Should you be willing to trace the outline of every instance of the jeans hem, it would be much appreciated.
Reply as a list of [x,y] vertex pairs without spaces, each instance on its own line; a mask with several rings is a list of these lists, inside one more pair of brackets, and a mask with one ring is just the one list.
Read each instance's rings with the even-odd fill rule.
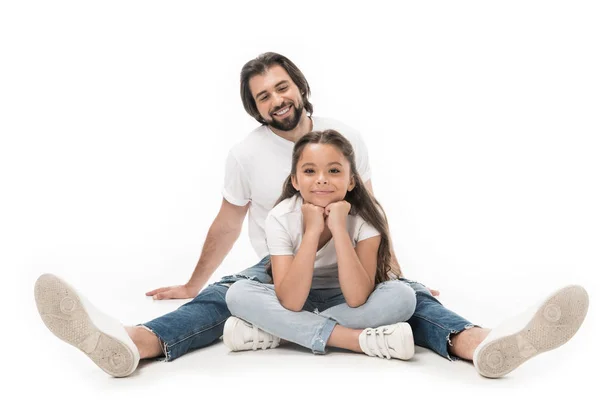
[[474,328],[475,327],[479,327],[479,326],[472,324],[466,324],[462,329],[456,330],[450,330],[450,331],[446,337],[447,346],[446,347],[446,358],[448,358],[448,360],[453,362],[456,361],[462,360],[462,358],[457,356],[451,355],[449,349],[449,347],[453,347],[452,341],[451,340],[451,336],[454,335],[458,334],[468,329]]
[[311,349],[314,354],[320,355],[325,354],[326,344],[334,329],[337,323],[331,319],[327,319],[324,323],[319,329],[316,334],[313,338],[311,345]]
[[[178,355],[174,357],[172,354],[172,349],[179,344],[188,340],[193,337],[203,333],[214,328],[219,325],[225,323],[226,319],[206,328],[196,332],[184,338],[179,340],[174,343],[170,344],[162,337],[158,334],[156,330],[152,328],[145,324],[138,324],[146,328],[156,335],[161,343],[161,346],[163,350],[164,358],[164,361],[167,362],[171,361],[180,356]],[[160,356],[156,358],[160,360],[163,360]]]
[[165,341],[156,331],[144,324],[139,324],[136,326],[139,326],[146,329],[151,332],[156,336],[159,341],[163,355],[162,357],[160,356],[155,357],[156,360],[161,361],[169,362],[171,359],[171,355],[167,345]]

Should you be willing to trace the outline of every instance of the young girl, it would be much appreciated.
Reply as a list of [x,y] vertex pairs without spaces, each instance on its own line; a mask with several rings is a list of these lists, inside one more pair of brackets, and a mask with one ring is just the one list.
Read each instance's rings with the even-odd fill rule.
[[351,144],[339,132],[328,130],[321,132],[312,132],[302,137],[294,146],[292,170],[284,185],[283,192],[276,205],[267,217],[265,226],[274,285],[264,284],[250,280],[238,281],[227,291],[226,302],[233,316],[225,324],[223,340],[232,351],[277,347],[281,338],[309,348],[316,354],[323,354],[327,345],[383,358],[410,359],[415,352],[411,328],[406,322],[416,309],[415,291],[403,281],[389,280],[390,275],[401,276],[399,268],[392,269],[389,234],[386,218],[378,203],[366,189],[357,172]]

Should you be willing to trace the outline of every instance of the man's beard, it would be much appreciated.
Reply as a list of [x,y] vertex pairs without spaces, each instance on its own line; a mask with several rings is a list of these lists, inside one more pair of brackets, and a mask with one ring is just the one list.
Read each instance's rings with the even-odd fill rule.
[[282,120],[278,120],[272,116],[272,120],[266,124],[278,130],[285,131],[290,131],[296,128],[302,116],[303,104],[301,100],[300,105],[300,110],[296,108],[294,104],[288,104],[284,105],[277,110],[278,111],[288,106],[290,107],[293,114],[286,118]]

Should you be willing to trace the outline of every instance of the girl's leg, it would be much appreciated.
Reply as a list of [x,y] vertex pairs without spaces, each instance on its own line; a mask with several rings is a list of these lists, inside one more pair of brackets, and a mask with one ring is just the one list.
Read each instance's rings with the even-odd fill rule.
[[344,349],[359,353],[363,353],[363,350],[361,348],[359,339],[360,335],[363,331],[362,329],[354,329],[345,327],[338,324],[336,325],[329,338],[327,342],[327,346],[332,347]]
[[331,318],[344,327],[359,329],[371,328],[407,321],[414,313],[417,301],[415,292],[408,284],[395,280],[393,281],[388,281],[378,284],[373,292],[364,304],[359,307],[353,308],[344,303],[328,308],[319,314],[325,317]]
[[[378,285],[364,305],[355,308],[349,307],[346,303],[340,304],[323,311],[320,315],[328,317],[338,322],[328,340],[326,345],[364,353],[381,356],[378,346],[384,342],[393,347],[391,353],[396,358],[409,359],[414,352],[414,345],[411,331],[407,324],[397,325],[392,324],[407,321],[412,315],[416,306],[416,295],[414,290],[405,283],[398,281],[388,281]],[[384,329],[365,330],[364,328],[372,328],[386,326]],[[375,337],[379,335],[379,340]]]
[[333,320],[308,311],[295,312],[288,310],[282,306],[276,296],[273,285],[244,280],[237,282],[230,287],[226,296],[226,300],[229,310],[233,315],[253,324],[257,327],[271,334],[310,349],[317,354],[323,354],[328,339],[336,324]]
[[[318,315],[308,311],[296,312],[290,311],[281,306],[275,294],[273,285],[264,285],[249,281],[240,281],[232,286],[228,292],[226,300],[232,314],[249,322],[268,333],[311,349],[318,354],[323,354],[326,345],[388,358],[392,357],[406,359],[410,358],[415,353],[409,326],[379,326],[408,319],[412,313],[416,302],[413,290],[405,284],[397,282],[380,284],[364,306],[353,308],[348,307],[345,303],[330,308]],[[337,325],[335,320],[343,321],[357,328]],[[361,329],[370,326],[377,326],[380,328],[367,330]],[[396,302],[400,307],[388,307]],[[382,312],[379,308],[388,308],[391,310]],[[355,315],[359,322],[352,320]]]

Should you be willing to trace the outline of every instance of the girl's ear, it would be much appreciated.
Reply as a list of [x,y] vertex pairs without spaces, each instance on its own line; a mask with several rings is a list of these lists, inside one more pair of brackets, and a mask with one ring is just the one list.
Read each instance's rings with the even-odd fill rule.
[[353,190],[356,185],[354,176],[351,176],[350,178],[350,182],[347,190],[348,192]]
[[296,177],[296,175],[292,174],[291,176],[290,174],[291,180],[291,182],[294,188],[298,191],[299,191],[299,188],[298,183]]

